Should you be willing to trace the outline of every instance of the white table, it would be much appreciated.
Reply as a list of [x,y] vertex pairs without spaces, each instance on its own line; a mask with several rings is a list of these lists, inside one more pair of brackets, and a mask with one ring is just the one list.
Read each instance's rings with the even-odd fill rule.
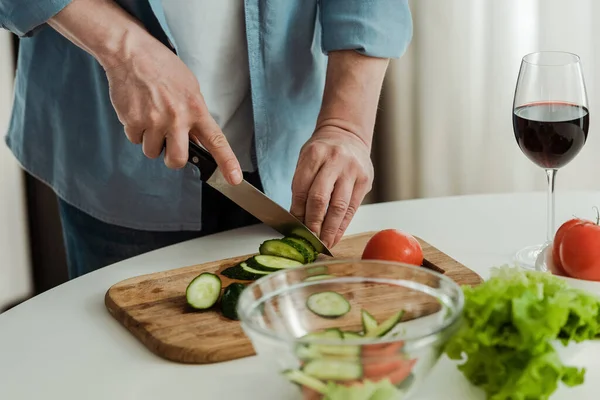
[[[269,391],[269,376],[256,366],[256,357],[211,365],[181,365],[164,360],[152,354],[109,315],[103,302],[105,292],[111,285],[130,277],[253,252],[261,241],[274,236],[271,230],[263,226],[248,228],[182,243],[119,263],[62,285],[0,315],[0,399],[88,400],[183,399],[279,399]],[[540,193],[469,196],[397,202],[361,207],[347,234],[392,227],[405,230],[419,236],[487,278],[490,267],[510,262],[513,252],[523,246],[537,243],[545,240],[545,195]],[[467,383],[453,363],[443,358],[430,375],[431,384],[424,386],[415,398],[421,400],[460,400],[483,399],[483,395]],[[600,357],[588,357],[591,352],[600,353],[600,345],[586,343],[581,351],[570,354],[570,364],[587,367],[586,384],[573,389],[560,389],[552,399],[596,399],[600,390]],[[557,224],[575,215],[593,219],[593,206],[600,205],[600,192],[587,193],[557,193]]]

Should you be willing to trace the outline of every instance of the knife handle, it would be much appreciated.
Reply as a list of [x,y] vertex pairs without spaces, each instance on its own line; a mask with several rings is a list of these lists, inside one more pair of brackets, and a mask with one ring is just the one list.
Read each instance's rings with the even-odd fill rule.
[[209,179],[218,167],[218,166],[215,160],[209,152],[191,140],[189,142],[189,153],[188,162],[194,165],[199,168],[200,172],[200,178],[203,182]]

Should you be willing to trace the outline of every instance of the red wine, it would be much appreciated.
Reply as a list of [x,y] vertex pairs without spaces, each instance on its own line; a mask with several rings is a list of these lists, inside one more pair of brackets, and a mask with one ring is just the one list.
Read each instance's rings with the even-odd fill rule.
[[533,162],[543,168],[554,169],[560,168],[569,163],[582,149],[587,139],[589,124],[589,113],[586,107],[563,102],[538,102],[524,105],[515,109],[513,115],[513,126],[516,139],[521,150]]

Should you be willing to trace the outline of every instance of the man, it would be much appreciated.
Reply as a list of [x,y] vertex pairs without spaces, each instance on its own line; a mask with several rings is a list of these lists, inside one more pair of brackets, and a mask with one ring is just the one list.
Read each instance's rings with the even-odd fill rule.
[[373,175],[370,153],[377,103],[389,58],[401,57],[412,37],[412,22],[407,0],[0,0],[0,25],[21,37],[13,113],[6,142],[27,171],[52,187],[58,196],[71,278],[141,253],[191,238],[258,222],[236,206],[201,183],[197,168],[187,163],[189,138],[200,143],[212,154],[231,185],[239,183],[243,174],[265,193],[307,224],[329,247],[337,244],[371,186]]

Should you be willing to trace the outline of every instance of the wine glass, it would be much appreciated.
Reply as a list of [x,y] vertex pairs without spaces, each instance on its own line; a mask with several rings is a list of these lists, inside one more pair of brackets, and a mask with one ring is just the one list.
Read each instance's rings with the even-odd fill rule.
[[536,269],[536,260],[543,250],[551,244],[555,233],[555,223],[554,190],[557,171],[569,163],[581,150],[586,142],[589,128],[589,114],[586,90],[580,57],[572,53],[556,51],[543,51],[526,55],[522,58],[513,102],[513,128],[515,137],[520,149],[531,161],[545,170],[548,184],[547,197],[547,235],[545,243],[526,247],[518,251],[515,256],[515,262],[524,269]]

